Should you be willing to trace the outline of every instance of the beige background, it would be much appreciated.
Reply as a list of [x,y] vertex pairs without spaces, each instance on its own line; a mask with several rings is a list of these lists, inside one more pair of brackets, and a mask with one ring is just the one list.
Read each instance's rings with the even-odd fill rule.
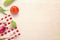
[[[17,23],[17,25],[20,30],[21,36],[19,40],[60,40],[60,0],[16,0],[11,6],[7,7],[5,7],[3,5],[3,1],[5,0],[0,0],[1,2],[0,1],[0,6],[4,7],[5,9],[9,9],[12,5],[15,5],[19,7],[20,11],[18,15],[17,16],[13,16],[15,20]],[[7,13],[9,13],[8,11]]]

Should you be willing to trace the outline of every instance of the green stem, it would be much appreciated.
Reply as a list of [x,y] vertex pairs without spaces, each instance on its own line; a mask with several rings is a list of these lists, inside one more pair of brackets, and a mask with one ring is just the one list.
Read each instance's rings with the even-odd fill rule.
[[4,13],[2,14],[6,15],[8,14]]

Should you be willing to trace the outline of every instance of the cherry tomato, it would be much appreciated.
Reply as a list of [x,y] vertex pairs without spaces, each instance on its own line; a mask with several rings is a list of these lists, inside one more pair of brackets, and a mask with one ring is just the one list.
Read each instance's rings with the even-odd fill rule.
[[18,14],[19,10],[20,9],[16,6],[12,6],[10,9],[10,12],[13,14]]

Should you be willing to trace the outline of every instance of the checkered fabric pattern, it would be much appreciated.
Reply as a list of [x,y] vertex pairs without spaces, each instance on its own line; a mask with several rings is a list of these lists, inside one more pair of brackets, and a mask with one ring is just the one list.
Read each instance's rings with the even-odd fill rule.
[[0,19],[0,27],[4,27],[6,29],[2,30],[4,29],[0,30],[0,37],[6,36],[7,37],[3,40],[13,40],[17,38],[19,35],[20,37],[20,33],[18,29],[17,30],[17,26],[14,28],[10,28],[11,23],[10,25],[11,22],[9,22],[13,20],[10,14],[6,16],[5,17]]

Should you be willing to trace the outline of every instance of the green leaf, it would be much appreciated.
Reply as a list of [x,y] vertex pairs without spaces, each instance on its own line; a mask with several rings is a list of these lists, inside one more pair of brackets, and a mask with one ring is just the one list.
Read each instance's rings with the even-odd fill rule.
[[8,15],[4,12],[7,10],[4,10],[1,6],[0,9],[0,13],[4,13],[2,14]]
[[16,0],[7,0],[4,2],[4,6],[8,6]]
[[16,27],[16,22],[15,21],[11,21],[11,25],[13,29],[14,28]]
[[5,11],[7,10],[5,10],[1,7],[0,6],[0,11],[1,13]]

